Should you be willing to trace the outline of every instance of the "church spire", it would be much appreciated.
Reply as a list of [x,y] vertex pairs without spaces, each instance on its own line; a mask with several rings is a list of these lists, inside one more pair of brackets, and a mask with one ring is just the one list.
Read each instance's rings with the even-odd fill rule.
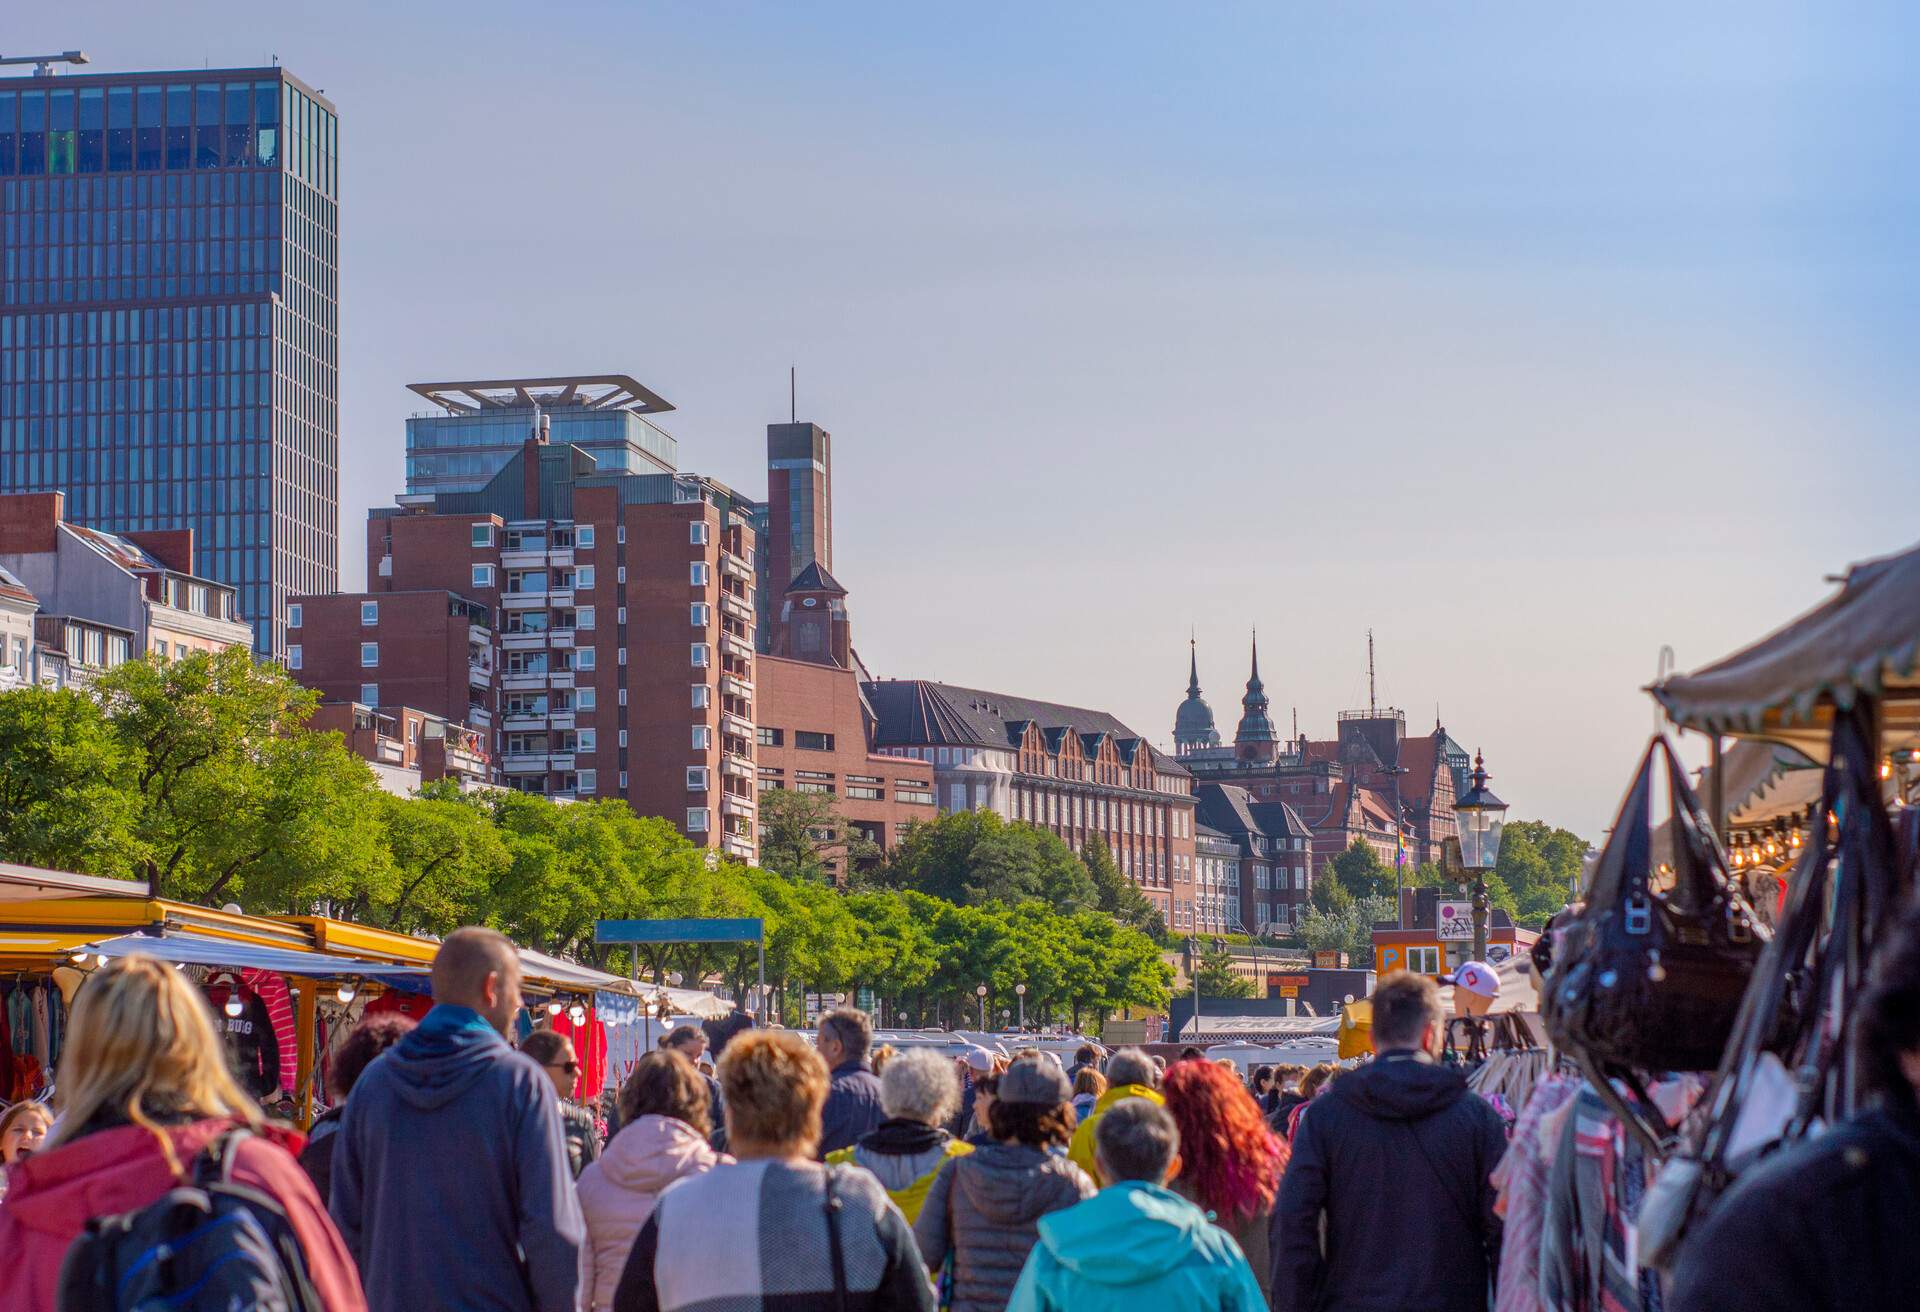
[[1195,750],[1218,747],[1220,740],[1212,711],[1202,696],[1197,670],[1197,641],[1190,633],[1190,679],[1185,698],[1177,710],[1174,732],[1175,754],[1184,755]]
[[1278,734],[1269,714],[1269,701],[1258,673],[1257,629],[1253,636],[1250,675],[1242,701],[1243,713],[1237,728],[1235,741],[1236,755],[1243,760],[1271,760],[1275,754]]
[[1197,672],[1197,639],[1190,634],[1190,680],[1187,692],[1190,698],[1198,697],[1201,692]]

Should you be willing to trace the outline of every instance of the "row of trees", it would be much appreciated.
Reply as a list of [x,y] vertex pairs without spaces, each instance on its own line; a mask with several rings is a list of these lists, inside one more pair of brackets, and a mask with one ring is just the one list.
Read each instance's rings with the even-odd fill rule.
[[[238,649],[166,663],[143,659],[112,669],[87,691],[28,688],[0,695],[0,859],[144,882],[153,895],[272,914],[320,910],[397,931],[438,934],[464,923],[489,923],[524,945],[623,972],[632,964],[656,979],[718,975],[742,991],[755,975],[751,952],[718,945],[644,950],[639,962],[592,939],[596,919],[757,915],[767,923],[767,977],[785,1011],[798,1013],[803,992],[870,990],[903,1020],[956,1023],[978,1009],[977,986],[988,985],[990,1005],[1012,1005],[1014,985],[1025,983],[1028,1018],[1082,1022],[1130,1007],[1164,1007],[1171,976],[1142,927],[1160,920],[1102,851],[1084,862],[1050,834],[988,815],[953,815],[911,830],[894,856],[878,867],[825,798],[769,793],[763,823],[763,868],[744,867],[693,845],[670,824],[614,800],[566,805],[507,790],[464,793],[444,781],[397,798],[332,734],[306,730],[317,696]],[[844,890],[834,875],[856,869]]]

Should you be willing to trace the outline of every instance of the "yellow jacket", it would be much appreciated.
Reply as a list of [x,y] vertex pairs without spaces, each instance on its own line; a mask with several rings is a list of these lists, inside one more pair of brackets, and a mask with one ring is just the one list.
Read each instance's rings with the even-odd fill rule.
[[1095,1164],[1095,1132],[1098,1121],[1111,1106],[1126,1098],[1146,1098],[1156,1105],[1164,1106],[1165,1100],[1160,1092],[1147,1086],[1128,1084],[1111,1088],[1098,1099],[1092,1111],[1076,1128],[1069,1146],[1069,1159],[1081,1167],[1096,1184],[1102,1183]]

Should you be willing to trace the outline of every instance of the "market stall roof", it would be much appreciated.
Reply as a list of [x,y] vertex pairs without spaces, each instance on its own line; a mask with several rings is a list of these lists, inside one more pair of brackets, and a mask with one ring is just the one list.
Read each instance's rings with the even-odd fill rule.
[[144,898],[148,895],[145,885],[136,881],[106,878],[0,862],[0,901],[11,902],[98,895]]
[[1920,742],[1920,577],[1920,546],[1899,554],[1851,566],[1838,593],[1819,606],[1748,647],[1694,673],[1672,676],[1650,689],[1675,724],[1705,732],[1759,738],[1795,746],[1815,760],[1824,761],[1834,707],[1847,708],[1863,695],[1883,698],[1883,731],[1889,748]]
[[159,934],[128,934],[87,943],[86,950],[114,959],[142,952],[167,962],[234,968],[251,968],[287,975],[316,979],[368,979],[391,984],[425,980],[430,972],[418,966],[360,961],[312,952],[250,944],[186,932],[166,932]]
[[72,952],[94,940],[95,935],[52,928],[41,929],[14,928],[0,931],[0,970],[44,970],[66,963]]
[[1219,1043],[1234,1040],[1261,1043],[1272,1043],[1296,1038],[1331,1037],[1338,1031],[1338,1017],[1201,1015],[1188,1021],[1181,1029],[1179,1038],[1183,1040],[1209,1039]]

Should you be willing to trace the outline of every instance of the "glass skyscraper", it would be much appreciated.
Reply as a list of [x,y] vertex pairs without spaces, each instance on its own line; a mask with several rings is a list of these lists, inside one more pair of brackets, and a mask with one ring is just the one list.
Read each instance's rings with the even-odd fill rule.
[[281,68],[0,78],[0,491],[62,490],[76,522],[114,531],[191,526],[202,570],[233,587],[262,653],[282,649],[288,595],[334,592],[338,573],[338,129],[334,106]]

